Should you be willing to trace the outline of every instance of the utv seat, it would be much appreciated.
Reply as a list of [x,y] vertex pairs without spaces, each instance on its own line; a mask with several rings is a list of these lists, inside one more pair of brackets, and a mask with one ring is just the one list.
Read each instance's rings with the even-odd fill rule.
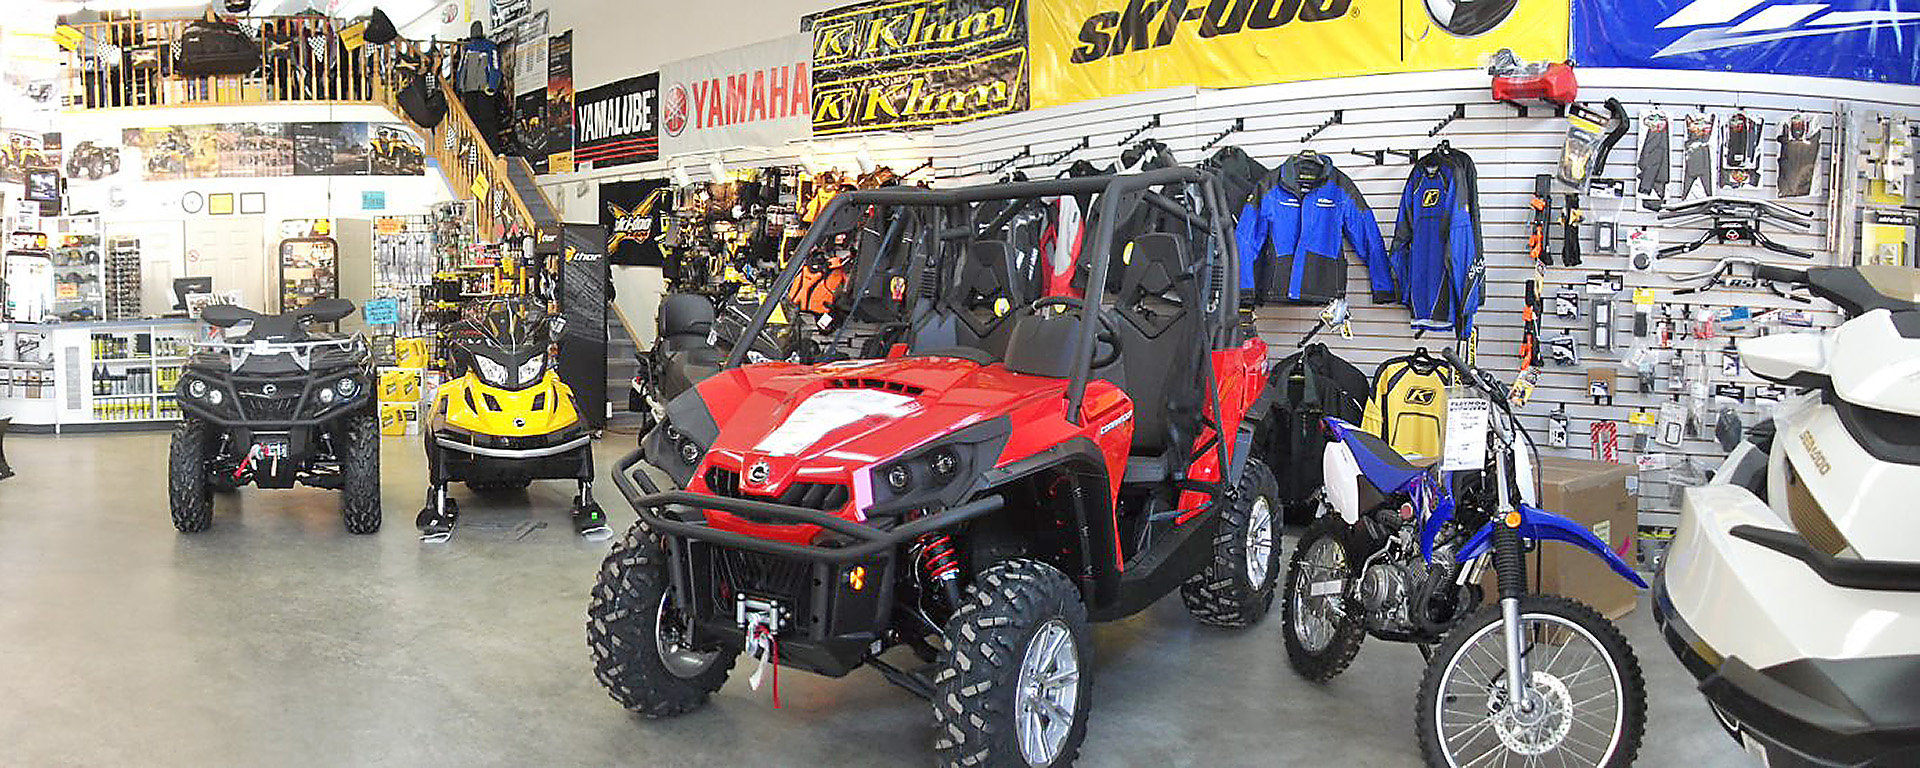
[[1012,311],[1025,306],[1033,300],[1020,289],[1021,282],[1015,277],[1011,246],[1004,241],[976,241],[971,243],[956,265],[952,282],[926,311],[914,319],[908,330],[910,352],[921,354],[956,348],[980,349],[994,360],[1004,359],[1013,328]]
[[1129,463],[1130,480],[1160,479],[1187,465],[1186,454],[1197,431],[1202,393],[1203,359],[1200,332],[1203,318],[1187,252],[1187,242],[1172,233],[1149,233],[1132,240],[1119,290],[1111,305],[1120,355],[1110,370],[1095,374],[1116,384],[1134,401],[1134,425],[1130,454],[1140,459]]

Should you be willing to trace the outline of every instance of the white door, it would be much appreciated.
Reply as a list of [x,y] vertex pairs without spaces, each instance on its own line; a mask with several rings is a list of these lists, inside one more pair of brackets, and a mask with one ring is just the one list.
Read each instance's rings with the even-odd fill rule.
[[189,219],[185,226],[185,276],[212,276],[214,292],[239,291],[243,307],[264,313],[276,311],[277,293],[269,281],[276,271],[277,254],[268,253],[265,247],[265,223],[262,217],[221,216]]
[[163,315],[173,311],[175,300],[172,291],[172,280],[186,275],[182,224],[178,221],[157,221],[153,222],[115,222],[107,224],[105,232],[108,241],[118,238],[130,238],[138,241],[141,267],[141,314],[149,316]]

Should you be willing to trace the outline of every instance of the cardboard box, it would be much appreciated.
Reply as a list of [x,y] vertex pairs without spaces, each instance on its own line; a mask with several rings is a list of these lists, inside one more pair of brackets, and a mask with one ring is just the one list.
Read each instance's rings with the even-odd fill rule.
[[378,400],[382,403],[399,403],[414,404],[420,401],[421,371],[417,369],[383,368],[379,374],[379,393]]
[[393,350],[396,367],[407,368],[425,368],[429,361],[429,345],[427,339],[420,337],[402,337],[394,340]]
[[[1637,500],[1627,492],[1627,479],[1638,474],[1635,465],[1579,459],[1542,456],[1540,469],[1542,509],[1567,517],[1589,529],[1631,565],[1636,559],[1633,548],[1638,526]],[[1527,556],[1532,591],[1560,595],[1583,602],[1614,621],[1634,610],[1637,600],[1637,587],[1616,573],[1597,556],[1576,545],[1554,542],[1540,543],[1538,571],[1534,569],[1536,554]],[[1489,602],[1497,598],[1496,578],[1489,566],[1483,581]]]

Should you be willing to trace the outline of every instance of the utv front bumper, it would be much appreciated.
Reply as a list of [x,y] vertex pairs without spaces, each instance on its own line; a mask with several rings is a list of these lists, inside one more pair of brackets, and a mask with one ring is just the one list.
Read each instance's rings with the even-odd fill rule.
[[[830,513],[798,506],[675,490],[661,491],[646,473],[634,471],[643,463],[643,451],[637,450],[620,459],[613,471],[614,483],[648,529],[662,535],[669,558],[669,574],[678,605],[691,606],[697,641],[739,647],[745,643],[744,616],[753,610],[778,612],[780,663],[830,676],[846,675],[884,645],[891,625],[897,570],[908,566],[900,550],[919,536],[997,511],[1004,503],[1001,496],[989,496],[890,527],[857,523]],[[707,511],[720,511],[784,525],[809,525],[824,529],[816,545],[769,540],[712,526]]]

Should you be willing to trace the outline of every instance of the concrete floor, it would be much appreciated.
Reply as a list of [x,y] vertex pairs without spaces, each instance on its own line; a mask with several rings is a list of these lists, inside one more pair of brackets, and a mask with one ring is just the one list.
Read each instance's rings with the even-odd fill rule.
[[[375,537],[350,537],[340,528],[335,494],[316,490],[247,491],[219,501],[212,531],[184,537],[170,528],[165,501],[165,435],[10,436],[5,449],[20,476],[0,483],[0,765],[58,766],[628,765],[928,765],[933,722],[927,705],[866,672],[836,681],[793,672],[781,677],[782,711],[738,673],[707,709],[675,720],[650,722],[625,713],[592,679],[582,630],[588,589],[607,545],[577,541],[564,515],[569,489],[556,482],[490,504],[462,495],[463,526],[450,545],[422,546],[410,524],[423,496],[419,438],[389,439],[384,456],[386,528]],[[1093,766],[1413,766],[1419,762],[1410,712],[1423,663],[1412,647],[1370,641],[1349,672],[1324,688],[1300,681],[1286,666],[1277,609],[1261,627],[1240,633],[1202,629],[1188,619],[1176,596],[1131,619],[1097,627],[1093,717],[1082,764]],[[1751,764],[1716,725],[1642,607],[1623,621],[1650,681],[1650,723],[1640,765],[1702,768]],[[621,530],[634,518],[608,483],[598,495]],[[632,436],[612,436],[597,449],[603,467],[631,444]],[[546,526],[516,540],[513,528],[527,519]]]

